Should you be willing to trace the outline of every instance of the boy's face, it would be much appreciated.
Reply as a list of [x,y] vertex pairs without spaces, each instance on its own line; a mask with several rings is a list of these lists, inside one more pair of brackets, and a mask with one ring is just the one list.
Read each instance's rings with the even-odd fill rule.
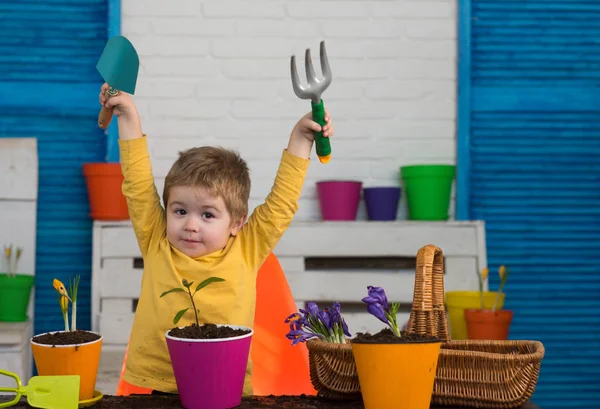
[[230,236],[238,233],[245,220],[236,221],[234,224],[222,198],[211,196],[206,189],[200,187],[182,186],[175,186],[170,189],[168,205],[166,209],[167,221],[167,238],[173,246],[183,253],[193,258],[201,257],[224,248]]

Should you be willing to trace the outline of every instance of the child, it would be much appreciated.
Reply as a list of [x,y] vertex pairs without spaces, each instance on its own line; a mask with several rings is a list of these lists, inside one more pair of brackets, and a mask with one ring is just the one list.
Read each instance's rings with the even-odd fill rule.
[[[255,307],[255,282],[257,271],[291,222],[298,206],[313,144],[314,132],[322,130],[325,137],[333,136],[334,130],[328,111],[325,115],[326,126],[322,127],[311,119],[310,113],[302,117],[292,130],[287,149],[284,150],[272,190],[265,200],[247,220],[250,179],[248,165],[235,153],[222,148],[210,147],[193,148],[181,153],[166,177],[163,195],[164,209],[154,184],[146,138],[142,131],[141,121],[131,96],[126,93],[107,99],[105,93],[108,86],[103,84],[100,94],[100,104],[113,110],[118,119],[121,164],[124,177],[123,192],[126,198],[133,227],[144,262],[144,269],[139,300],[131,333],[124,380],[133,385],[166,393],[176,393],[177,389],[165,340],[165,332],[173,326],[172,320],[176,312],[188,307],[189,299],[185,297],[159,298],[162,292],[181,285],[182,278],[198,283],[212,275],[226,279],[203,288],[195,300],[201,322],[253,326]],[[244,385],[244,395],[252,395],[251,377],[252,365],[249,359]],[[194,314],[185,314],[178,326],[191,325]]]

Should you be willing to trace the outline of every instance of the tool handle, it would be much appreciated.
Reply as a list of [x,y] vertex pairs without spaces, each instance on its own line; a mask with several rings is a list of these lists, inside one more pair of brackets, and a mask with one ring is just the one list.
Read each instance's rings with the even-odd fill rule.
[[[329,138],[323,136],[323,132],[315,132],[315,146],[317,154],[321,163],[328,163],[330,159],[331,151],[330,141]],[[322,99],[320,102],[316,104],[311,101],[312,113],[313,122],[314,121],[318,123],[322,126],[327,125],[324,119],[325,115],[325,111],[323,101]]]
[[109,126],[112,119],[113,113],[113,109],[111,108],[102,107],[99,114],[98,121],[98,125],[101,129],[105,129]]
[[[98,121],[98,126],[102,129],[107,129],[110,124],[112,119],[113,113],[113,108],[102,107],[99,114]],[[119,95],[119,91],[112,87],[108,87],[105,94],[109,98]]]
[[17,393],[14,399],[10,401],[6,402],[0,403],[0,408],[4,408],[16,405],[20,401],[22,394],[23,387],[19,378],[16,374],[5,370],[0,370],[0,374],[8,376],[14,378],[17,384],[17,388],[12,388],[0,387],[0,392],[6,392]]

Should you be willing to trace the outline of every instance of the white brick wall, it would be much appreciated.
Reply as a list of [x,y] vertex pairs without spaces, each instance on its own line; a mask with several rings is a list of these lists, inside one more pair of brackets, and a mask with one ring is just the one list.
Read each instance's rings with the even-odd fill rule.
[[[367,186],[399,184],[399,166],[410,163],[455,163],[456,53],[456,0],[353,0],[251,0],[241,1],[219,0],[122,0],[122,33],[131,40],[139,52],[141,63],[136,96],[145,131],[149,137],[157,185],[162,192],[163,180],[178,151],[201,144],[216,144],[236,148],[249,162],[253,178],[251,208],[262,201],[271,187],[282,149],[286,146],[290,131],[298,118],[310,109],[309,101],[297,99],[292,90],[289,69],[289,56],[296,53],[301,79],[304,73],[304,48],[311,48],[316,69],[319,74],[318,43],[325,39],[334,79],[323,97],[335,120],[336,135],[332,142],[332,161],[324,166],[315,160],[310,169],[297,220],[319,219],[314,181],[330,178],[358,178]],[[358,218],[365,219],[364,206]],[[404,217],[404,202],[400,217]]]

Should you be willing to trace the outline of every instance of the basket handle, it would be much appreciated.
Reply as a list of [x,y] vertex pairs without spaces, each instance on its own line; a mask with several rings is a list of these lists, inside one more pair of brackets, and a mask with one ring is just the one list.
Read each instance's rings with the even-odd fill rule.
[[445,341],[450,341],[444,301],[444,266],[443,253],[441,249],[433,245],[426,245],[419,249],[416,260],[416,269],[412,308],[407,328],[408,332],[438,337]]

